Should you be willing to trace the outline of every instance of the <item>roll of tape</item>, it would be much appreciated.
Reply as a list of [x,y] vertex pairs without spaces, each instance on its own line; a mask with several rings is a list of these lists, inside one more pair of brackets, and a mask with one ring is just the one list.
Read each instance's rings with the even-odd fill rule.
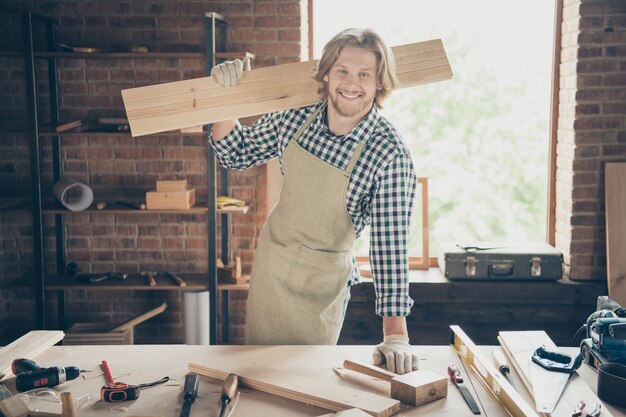
[[86,209],[93,203],[93,192],[90,187],[77,181],[67,178],[63,178],[56,182],[53,188],[53,192],[55,196],[61,204],[71,211],[81,211]]
[[624,394],[626,391],[626,366],[618,363],[604,363],[599,365],[597,384],[597,392],[600,399],[608,403],[622,407],[626,407],[626,398]]

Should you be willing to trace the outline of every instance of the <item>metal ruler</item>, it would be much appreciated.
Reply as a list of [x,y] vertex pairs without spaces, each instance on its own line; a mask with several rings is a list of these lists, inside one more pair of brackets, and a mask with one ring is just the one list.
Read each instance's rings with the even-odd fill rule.
[[479,349],[458,325],[451,325],[451,344],[465,364],[475,375],[484,387],[505,410],[513,417],[539,417],[535,410],[528,404],[495,367],[488,358],[485,357]]

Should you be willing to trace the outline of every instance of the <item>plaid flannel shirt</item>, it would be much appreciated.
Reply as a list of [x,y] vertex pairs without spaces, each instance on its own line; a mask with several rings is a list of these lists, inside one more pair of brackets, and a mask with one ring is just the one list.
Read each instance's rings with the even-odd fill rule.
[[[374,107],[350,133],[337,137],[328,130],[326,123],[326,100],[315,105],[264,115],[251,126],[238,126],[220,141],[209,140],[218,161],[224,167],[231,170],[243,170],[260,165],[278,156],[282,168],[282,155],[289,141],[309,115],[321,105],[323,109],[297,141],[302,147],[321,159],[341,169],[345,169],[359,141],[365,142],[365,146],[350,178],[346,200],[347,211],[351,217],[357,238],[367,224],[371,225],[369,254],[376,296],[376,313],[383,316],[407,316],[414,302],[409,296],[408,257],[407,249],[409,225],[417,181],[409,150],[398,132]],[[353,260],[353,271],[348,279],[348,286],[359,282],[358,270]]]

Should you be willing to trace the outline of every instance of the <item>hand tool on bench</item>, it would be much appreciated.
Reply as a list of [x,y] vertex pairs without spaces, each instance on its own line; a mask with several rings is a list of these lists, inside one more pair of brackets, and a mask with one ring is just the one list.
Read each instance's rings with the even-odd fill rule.
[[391,382],[391,397],[409,404],[415,406],[427,403],[447,396],[447,378],[425,370],[420,370],[400,375],[388,371],[372,365],[357,361],[345,360],[343,364],[344,368],[387,381]]
[[512,379],[510,377],[510,368],[506,359],[505,355],[500,348],[496,348],[492,350],[492,356],[498,370],[507,380],[513,387],[517,389],[513,383]]
[[[222,388],[220,397],[221,405],[219,417],[224,417],[226,409],[228,408],[228,406],[232,401],[237,391],[238,385],[238,376],[231,372],[228,376]],[[232,411],[233,406],[230,410]]]
[[103,370],[107,383],[101,388],[100,392],[102,401],[111,402],[129,401],[138,398],[141,389],[158,385],[169,381],[169,377],[167,376],[159,380],[154,382],[136,385],[132,385],[114,381],[107,362],[103,360],[102,365]]
[[469,407],[473,414],[482,414],[478,406],[471,393],[467,387],[458,368],[454,365],[450,365],[448,368],[448,374],[453,383],[458,387],[462,395]]
[[183,395],[183,405],[182,405],[180,417],[189,417],[192,404],[195,402],[197,396],[198,388],[198,374],[192,373],[186,374]]
[[557,352],[547,350],[542,346],[535,350],[532,356],[532,362],[530,365],[530,370],[533,389],[533,394],[537,411],[548,414],[553,412],[565,388],[570,377],[574,372],[582,363],[582,357],[580,354],[574,357]]

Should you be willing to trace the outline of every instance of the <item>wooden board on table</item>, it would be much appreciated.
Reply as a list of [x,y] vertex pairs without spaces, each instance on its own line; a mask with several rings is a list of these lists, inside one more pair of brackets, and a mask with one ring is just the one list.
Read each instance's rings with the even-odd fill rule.
[[64,332],[60,331],[31,331],[8,345],[0,349],[0,380],[7,374],[11,372],[11,365],[14,359],[19,358],[23,358],[32,359],[50,347],[63,340]]
[[607,272],[609,297],[625,308],[626,306],[626,255],[626,212],[626,163],[607,163],[605,166],[605,196],[606,218],[607,252]]
[[318,417],[367,417],[370,415],[369,414],[359,409],[354,408],[356,409],[351,409],[335,413],[325,414]]
[[[547,350],[558,351],[558,349],[548,335],[543,331],[500,331],[499,338],[503,349],[511,361],[511,365],[515,368],[532,396],[533,392],[532,384],[537,383],[532,379],[530,367],[532,354],[539,347],[544,345]],[[574,374],[569,380],[552,414],[554,416],[570,416],[579,401],[584,400],[586,404],[592,405],[601,402],[594,392],[579,375]],[[602,416],[612,416],[611,412],[603,406]],[[584,364],[581,366],[588,366]]]
[[[132,137],[212,123],[219,121],[256,115],[310,105],[320,100],[317,91],[319,84],[313,79],[318,61],[306,61],[256,69],[246,72],[238,85],[228,88],[222,86],[211,77],[206,77],[122,90],[122,95],[131,131]],[[427,41],[392,47],[396,63],[396,71],[401,87],[407,87],[450,79],[452,73],[441,39]]]
[[190,363],[188,367],[190,372],[224,381],[232,371],[238,375],[240,384],[260,391],[291,399],[335,411],[341,411],[353,408],[358,408],[374,416],[385,417],[392,415],[400,409],[400,402],[390,398],[347,387],[325,385],[314,379],[297,375],[292,372],[281,371],[261,366],[243,366],[237,369],[224,370],[207,367],[201,365]]

